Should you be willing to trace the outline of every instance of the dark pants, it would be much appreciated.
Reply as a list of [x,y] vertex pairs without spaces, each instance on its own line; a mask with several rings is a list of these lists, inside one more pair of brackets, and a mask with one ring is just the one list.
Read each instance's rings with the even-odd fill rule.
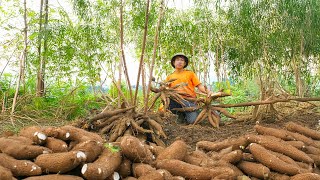
[[[194,123],[198,115],[198,112],[196,111],[189,111],[183,112],[171,111],[175,114],[176,114],[184,116],[182,118],[189,124],[190,124]],[[170,98],[169,110],[173,109],[174,108],[183,108],[182,105],[171,99]],[[185,107],[197,107],[197,104],[186,100],[183,101],[183,102],[185,105]]]

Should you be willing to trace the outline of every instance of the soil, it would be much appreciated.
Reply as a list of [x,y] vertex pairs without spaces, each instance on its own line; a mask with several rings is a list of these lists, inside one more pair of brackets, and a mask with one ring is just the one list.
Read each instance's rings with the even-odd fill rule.
[[[284,128],[285,124],[290,121],[295,122],[304,126],[314,129],[320,130],[320,107],[314,104],[308,103],[282,103],[275,106],[277,112],[270,112],[266,111],[267,106],[258,113],[262,113],[262,117],[259,121],[252,119],[252,115],[248,112],[240,113],[236,115],[239,117],[237,120],[224,120],[221,124],[219,128],[214,128],[206,121],[196,125],[190,125],[179,123],[177,123],[177,118],[173,118],[165,123],[164,130],[168,137],[169,138],[163,141],[168,145],[178,139],[182,139],[194,150],[197,142],[202,140],[209,141],[218,141],[223,140],[229,138],[238,137],[242,135],[251,133],[255,133],[253,127],[257,123],[264,126],[269,127],[280,128]],[[281,116],[281,119],[276,117]]]
[[[163,125],[163,129],[168,137],[167,139],[162,139],[166,145],[172,144],[175,140],[180,139],[184,140],[189,146],[190,150],[194,150],[198,141],[218,141],[230,138],[238,137],[245,134],[254,133],[253,126],[258,123],[267,127],[284,128],[285,124],[290,121],[296,122],[304,126],[306,126],[312,129],[316,129],[320,131],[320,102],[312,103],[300,103],[293,102],[289,103],[280,103],[275,105],[276,112],[267,112],[267,106],[264,106],[259,112],[262,117],[260,120],[254,120],[251,115],[252,109],[247,109],[247,111],[235,114],[238,118],[236,120],[223,118],[223,120],[219,128],[212,127],[206,120],[196,125],[189,125],[177,122],[177,116],[171,116],[171,118],[165,121]],[[34,123],[30,122],[30,120],[22,121],[20,126],[23,127],[31,125],[54,126],[59,126],[71,123],[67,121],[59,121],[51,122],[45,121]],[[13,133],[19,132],[19,128],[15,128],[13,132],[7,127],[11,125],[10,121],[4,119],[0,121],[0,134]],[[78,123],[73,122],[73,125]],[[281,117],[280,119],[276,117]]]

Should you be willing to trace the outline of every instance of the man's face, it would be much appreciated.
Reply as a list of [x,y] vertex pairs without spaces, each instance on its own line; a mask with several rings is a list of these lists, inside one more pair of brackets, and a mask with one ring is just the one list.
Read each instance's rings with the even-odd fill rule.
[[181,57],[176,57],[174,63],[175,68],[178,69],[183,69],[186,64],[185,59]]

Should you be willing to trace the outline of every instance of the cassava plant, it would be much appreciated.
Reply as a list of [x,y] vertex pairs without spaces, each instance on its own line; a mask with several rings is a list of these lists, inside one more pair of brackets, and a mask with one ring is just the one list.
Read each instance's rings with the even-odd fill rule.
[[205,119],[207,118],[210,124],[214,127],[220,128],[219,127],[219,125],[221,118],[219,114],[220,113],[230,118],[236,119],[236,117],[229,113],[226,109],[212,105],[215,100],[221,97],[226,97],[232,95],[228,92],[223,92],[223,90],[220,90],[220,91],[216,93],[211,94],[210,95],[208,90],[206,87],[207,94],[201,94],[199,95],[204,95],[204,97],[196,98],[191,98],[187,97],[185,98],[186,100],[195,102],[199,104],[202,103],[202,106],[195,107],[191,107],[175,108],[172,110],[181,111],[194,111],[200,109],[201,109],[201,111],[193,124],[194,125],[199,123]]
[[119,109],[113,110],[105,110],[89,119],[83,127],[89,127],[97,131],[102,134],[106,134],[108,142],[120,141],[123,135],[132,135],[134,136],[140,134],[146,135],[148,132],[151,136],[153,141],[159,145],[164,145],[163,141],[159,138],[167,138],[167,137],[162,128],[162,120],[160,116],[155,114],[148,114],[144,115],[143,113],[138,113],[133,110],[136,106],[124,107]]
[[151,100],[151,105],[149,109],[151,109],[154,105],[158,98],[160,98],[164,106],[164,110],[168,108],[170,103],[170,99],[172,99],[183,106],[185,106],[184,101],[183,103],[184,99],[181,95],[181,93],[179,93],[175,90],[179,87],[186,85],[187,84],[179,84],[173,87],[169,87],[170,83],[171,83],[177,79],[170,79],[170,80],[157,83],[160,85],[159,88],[154,87],[150,86],[150,90],[155,93],[156,93],[152,101]]

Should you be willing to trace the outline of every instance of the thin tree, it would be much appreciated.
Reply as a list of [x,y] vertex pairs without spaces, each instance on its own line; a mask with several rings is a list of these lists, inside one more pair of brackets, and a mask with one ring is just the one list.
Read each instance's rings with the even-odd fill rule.
[[149,2],[151,1],[147,0],[146,8],[145,21],[144,32],[142,46],[142,50],[140,58],[140,62],[139,67],[137,80],[135,93],[134,100],[134,105],[136,105],[138,91],[139,85],[140,76],[142,68],[144,61],[144,56],[146,44],[147,36],[148,25],[149,11]]
[[146,113],[148,109],[148,101],[150,93],[150,89],[152,80],[152,76],[155,62],[157,52],[156,54],[156,52],[158,44],[159,30],[160,30],[161,20],[163,16],[164,12],[164,0],[162,0],[161,3],[159,14],[156,30],[154,40],[153,53],[151,65],[150,69],[149,78],[149,79],[146,97],[144,103],[145,101],[144,113]]
[[39,27],[38,44],[38,59],[39,63],[37,71],[37,91],[36,89],[37,96],[42,96],[42,84],[43,80],[42,79],[41,68],[42,54],[41,56],[42,44],[42,22],[43,14],[42,16],[43,10],[43,0],[41,0],[40,3],[40,8],[39,23]]
[[123,0],[121,0],[120,9],[120,40],[121,54],[122,56],[121,57],[125,75],[127,82],[127,83],[129,90],[131,102],[132,104],[133,98],[132,92],[131,85],[128,73],[126,62],[124,51],[124,40],[123,33],[124,35],[123,30],[123,7],[124,5]]
[[[118,70],[119,71],[118,74],[119,78],[118,76],[118,83],[117,81],[118,85],[117,87],[121,87],[122,75],[122,70],[123,64],[122,66],[122,62],[121,60],[119,61]],[[120,109],[121,105],[121,91],[118,91],[118,106]]]
[[48,44],[47,46],[48,38],[48,13],[49,15],[48,8],[48,0],[46,0],[45,3],[45,15],[44,34],[44,49],[43,56],[42,60],[40,64],[41,68],[41,90],[40,92],[42,97],[45,93],[44,83],[45,77],[45,68],[47,60],[48,54],[47,55],[48,49]]
[[10,120],[11,118],[11,122],[14,126],[13,118],[13,114],[15,110],[16,101],[17,101],[18,94],[20,87],[21,80],[23,79],[24,75],[24,69],[27,57],[27,46],[28,48],[27,33],[28,29],[27,22],[27,13],[26,0],[24,0],[24,26],[25,24],[24,31],[24,49],[22,54],[21,52],[19,67],[20,69],[16,86],[15,94],[13,100],[11,114]]

